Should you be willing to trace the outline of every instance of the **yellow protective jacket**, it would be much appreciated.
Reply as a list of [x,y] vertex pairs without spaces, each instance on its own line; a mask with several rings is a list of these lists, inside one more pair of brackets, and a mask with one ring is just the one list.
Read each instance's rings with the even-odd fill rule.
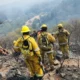
[[14,49],[15,51],[19,51],[23,54],[24,58],[26,58],[27,60],[27,58],[31,60],[35,60],[34,59],[39,57],[37,56],[42,56],[40,54],[40,50],[34,38],[33,38],[28,35],[29,36],[23,36],[25,41],[27,38],[29,42],[29,50],[27,50],[23,49],[22,45],[23,47],[23,38],[22,37],[17,40],[14,45]]
[[70,33],[66,30],[64,28],[63,32],[61,32],[57,31],[55,35],[55,36],[58,40],[59,44],[63,44],[61,43],[65,44],[63,43],[68,43],[68,40]]

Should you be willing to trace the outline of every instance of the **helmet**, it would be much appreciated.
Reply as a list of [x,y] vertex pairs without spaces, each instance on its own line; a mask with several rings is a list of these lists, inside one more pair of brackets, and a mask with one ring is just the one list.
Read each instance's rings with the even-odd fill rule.
[[48,25],[44,24],[40,27],[43,28],[47,28],[47,26]]
[[58,28],[63,28],[63,25],[62,24],[58,24]]
[[13,43],[14,44],[17,42],[14,40]]
[[23,26],[22,27],[21,33],[30,32],[30,30],[28,26],[25,25]]

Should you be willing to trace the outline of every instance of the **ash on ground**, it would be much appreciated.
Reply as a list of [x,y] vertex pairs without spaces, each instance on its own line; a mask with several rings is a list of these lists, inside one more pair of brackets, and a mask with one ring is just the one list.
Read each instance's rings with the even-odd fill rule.
[[60,74],[61,80],[80,80],[80,68],[72,66],[73,67],[64,67],[60,70]]
[[[18,58],[14,58],[12,55],[8,55],[6,56],[0,56],[0,80],[6,80],[8,78],[6,77],[12,76],[16,73],[20,75],[27,76],[25,77],[29,76],[29,72],[26,65],[25,64],[23,57],[21,56],[17,59]],[[13,71],[14,72],[11,71],[12,69]],[[9,74],[10,74],[10,75],[9,76]]]

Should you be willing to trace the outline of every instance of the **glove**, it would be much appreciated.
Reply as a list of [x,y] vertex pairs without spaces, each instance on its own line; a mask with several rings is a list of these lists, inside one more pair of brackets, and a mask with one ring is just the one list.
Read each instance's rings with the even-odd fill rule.
[[40,57],[39,55],[39,63],[42,67],[43,66],[42,59],[41,55]]
[[22,53],[18,52],[14,52],[13,55],[13,57],[17,57]]
[[42,58],[43,57],[39,56],[39,63],[44,73],[45,73],[45,68],[42,62]]

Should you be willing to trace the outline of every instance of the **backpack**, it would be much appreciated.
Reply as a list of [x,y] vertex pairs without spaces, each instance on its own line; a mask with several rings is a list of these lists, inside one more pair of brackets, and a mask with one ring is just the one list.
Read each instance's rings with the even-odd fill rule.
[[32,56],[33,54],[33,50],[31,42],[27,39],[31,38],[29,36],[28,38],[24,40],[24,39],[23,37],[22,46],[22,53],[26,56]]
[[51,50],[52,46],[49,40],[48,39],[48,34],[41,34],[40,41],[40,48],[45,51]]
[[[26,39],[27,40],[23,40],[22,48],[28,50],[30,46],[29,43],[30,42]],[[23,47],[26,46],[25,48]]]
[[47,47],[49,43],[47,36],[47,34],[43,35],[41,35],[41,37],[42,41],[41,39],[42,44],[46,46]]

